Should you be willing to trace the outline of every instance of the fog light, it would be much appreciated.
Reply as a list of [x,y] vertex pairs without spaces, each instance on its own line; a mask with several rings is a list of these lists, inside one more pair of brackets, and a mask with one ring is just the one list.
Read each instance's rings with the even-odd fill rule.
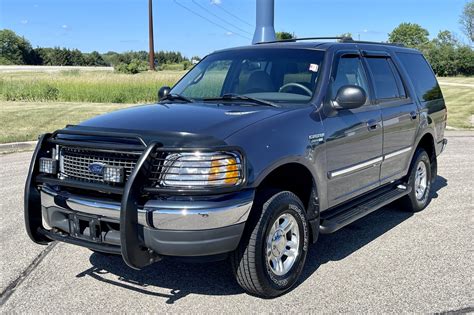
[[117,183],[122,183],[124,180],[124,171],[123,167],[113,166],[104,166],[103,175],[103,177],[104,181],[108,182]]
[[53,159],[49,158],[40,158],[39,162],[39,171],[43,173],[52,174],[56,174],[57,172],[57,161]]

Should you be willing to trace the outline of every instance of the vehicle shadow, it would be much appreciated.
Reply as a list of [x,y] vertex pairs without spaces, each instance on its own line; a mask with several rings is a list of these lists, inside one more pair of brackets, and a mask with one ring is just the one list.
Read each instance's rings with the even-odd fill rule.
[[99,281],[144,294],[164,298],[167,304],[172,304],[192,293],[204,295],[231,295],[244,293],[243,291],[234,280],[231,269],[227,261],[223,261],[203,263],[187,263],[172,259],[165,259],[162,261],[146,267],[140,270],[134,270],[127,266],[120,256],[108,256],[96,253],[93,253],[90,257],[90,262],[92,267],[78,274],[77,277],[89,276]]
[[[316,244],[311,246],[308,254],[305,268],[300,279],[300,283],[303,282],[317,270],[321,265],[331,261],[337,261],[345,258],[371,242],[387,232],[412,216],[414,214],[403,210],[398,202],[394,202],[368,215],[332,234],[328,235],[320,235]],[[437,176],[437,180],[433,183],[431,193],[433,198],[437,198],[440,190],[448,185],[447,180],[441,176]]]
[[[228,261],[201,263],[186,263],[171,259],[166,259],[160,262],[140,270],[130,269],[119,256],[108,256],[95,253],[90,256],[91,267],[78,274],[76,277],[83,277],[87,276],[99,281],[144,294],[164,298],[168,304],[172,304],[190,294],[213,295],[231,295],[240,294],[244,292],[235,281]],[[391,204],[377,211],[330,235],[320,235],[318,242],[310,247],[306,263],[299,284],[303,282],[315,272],[322,264],[343,259],[387,232],[413,215],[398,208],[396,204]],[[433,186],[433,198],[438,197],[437,192],[447,185],[447,180],[439,176]],[[162,293],[163,289],[169,290],[169,293]]]

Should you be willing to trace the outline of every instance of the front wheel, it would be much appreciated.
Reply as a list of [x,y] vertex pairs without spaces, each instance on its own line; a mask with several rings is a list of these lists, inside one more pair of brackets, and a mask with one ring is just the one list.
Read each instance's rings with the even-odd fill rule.
[[274,195],[263,204],[261,215],[252,222],[247,223],[252,224],[245,234],[237,250],[233,253],[231,258],[234,274],[240,286],[250,294],[265,298],[275,297],[289,290],[297,281],[303,269],[307,254],[309,237],[308,222],[303,204],[297,196],[290,192],[284,191]]

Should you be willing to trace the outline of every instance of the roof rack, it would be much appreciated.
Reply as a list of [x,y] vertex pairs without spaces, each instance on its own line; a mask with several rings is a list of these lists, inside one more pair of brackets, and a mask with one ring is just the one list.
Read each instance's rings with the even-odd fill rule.
[[275,43],[290,42],[304,41],[317,40],[337,40],[342,43],[351,43],[372,44],[385,45],[390,46],[394,46],[405,47],[405,45],[401,43],[386,43],[382,42],[366,41],[354,40],[352,37],[348,36],[346,37],[313,37],[297,38],[278,40],[266,42],[260,42],[255,44],[259,44]]
[[340,41],[347,40],[352,40],[352,37],[305,37],[303,38],[299,38],[285,39],[272,41],[262,42],[255,43],[258,44],[277,43],[284,42],[295,42],[300,41],[319,40],[330,40],[328,39],[337,40],[342,40]]

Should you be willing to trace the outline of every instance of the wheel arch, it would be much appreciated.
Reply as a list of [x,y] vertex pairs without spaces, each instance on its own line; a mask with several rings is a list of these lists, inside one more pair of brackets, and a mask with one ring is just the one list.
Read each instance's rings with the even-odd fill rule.
[[[314,189],[316,197],[318,196],[316,177],[311,167],[305,160],[286,158],[274,163],[269,167],[262,171],[254,182],[253,186],[256,188],[257,192],[265,187],[287,188],[286,190],[292,191],[294,193],[298,196],[307,208],[308,205],[310,191]],[[297,188],[308,190],[304,196],[300,194]],[[287,183],[281,181],[286,178],[290,179]],[[294,188],[292,190],[288,188]]]
[[309,165],[295,160],[282,160],[271,167],[267,168],[255,182],[255,206],[252,210],[253,216],[258,216],[264,202],[272,195],[279,191],[289,191],[295,194],[302,202],[308,217],[311,229],[310,233],[312,242],[316,242],[319,232],[319,213],[320,209],[319,204],[318,186],[316,180],[316,178]]
[[430,159],[432,179],[433,182],[436,178],[437,174],[437,160],[435,143],[435,139],[432,133],[430,132],[425,132],[419,139],[417,143],[413,152],[410,164],[410,167],[408,171],[410,170],[412,161],[416,151],[420,148],[424,149],[427,153]]

